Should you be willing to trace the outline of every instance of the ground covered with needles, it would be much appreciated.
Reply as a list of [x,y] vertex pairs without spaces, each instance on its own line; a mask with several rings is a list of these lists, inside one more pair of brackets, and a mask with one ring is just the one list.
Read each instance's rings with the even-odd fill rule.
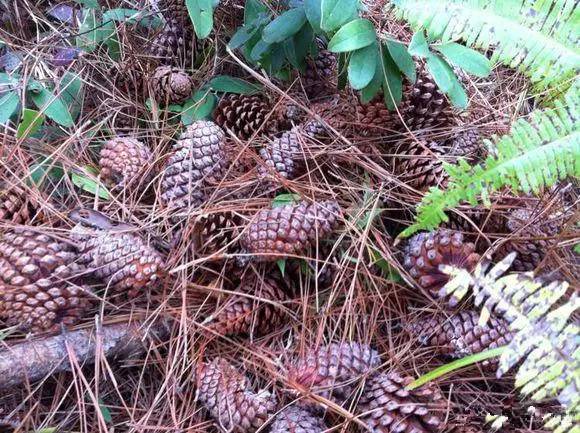
[[[13,79],[0,92],[17,90],[21,113],[42,91],[30,87],[33,80],[58,95],[71,94],[63,78],[76,76],[82,89],[71,96],[72,127],[47,112],[40,128],[24,124],[22,113],[2,124],[0,139],[0,367],[12,366],[11,349],[19,344],[88,331],[86,338],[95,344],[85,357],[73,343],[54,350],[59,361],[37,380],[23,377],[12,387],[10,370],[0,382],[0,432],[358,432],[484,432],[487,414],[508,416],[503,432],[542,432],[541,415],[556,409],[553,401],[534,405],[518,396],[510,376],[496,379],[492,360],[463,368],[415,391],[404,388],[410,381],[458,357],[505,344],[511,336],[499,318],[481,330],[469,300],[453,310],[436,296],[446,279],[436,268],[441,262],[471,269],[485,253],[500,258],[512,250],[520,253],[516,271],[532,271],[578,285],[578,260],[571,247],[577,235],[570,221],[577,204],[577,186],[565,182],[537,197],[517,195],[506,189],[490,197],[491,208],[459,207],[444,230],[402,241],[396,236],[413,221],[415,207],[429,187],[446,185],[442,161],[477,160],[487,152],[483,139],[508,132],[511,122],[535,109],[535,99],[524,76],[498,65],[488,78],[461,77],[471,99],[468,110],[453,109],[418,61],[418,83],[406,85],[399,110],[388,113],[381,100],[362,105],[353,89],[336,90],[336,58],[320,43],[319,54],[302,74],[293,71],[283,80],[265,73],[225,46],[244,18],[244,1],[223,0],[215,11],[214,31],[204,41],[197,40],[169,1],[100,0],[101,12],[120,7],[152,12],[143,16],[163,16],[168,26],[146,26],[133,21],[114,21],[116,55],[106,43],[90,51],[76,49],[75,41],[92,33],[78,21],[79,4],[32,0],[0,1],[0,69]],[[367,13],[379,30],[408,43],[413,32],[382,10],[380,2],[369,2]],[[203,119],[186,121],[178,107],[200,88],[208,93],[195,107],[215,98],[215,105]],[[217,76],[230,76],[259,87],[251,96],[203,87]],[[129,350],[110,348],[127,331],[139,342]]]

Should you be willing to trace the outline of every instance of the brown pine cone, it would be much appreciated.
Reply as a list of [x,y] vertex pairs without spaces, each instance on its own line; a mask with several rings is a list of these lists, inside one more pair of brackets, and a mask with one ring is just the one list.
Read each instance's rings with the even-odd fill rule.
[[184,0],[157,0],[157,7],[166,20],[170,20],[178,22],[181,26],[192,25],[190,19],[187,7]]
[[164,66],[159,66],[154,72],[150,80],[150,84],[158,103],[165,105],[172,104],[180,104],[186,100],[191,94],[193,89],[193,84],[190,76],[182,70],[174,67]]
[[165,264],[162,255],[142,238],[133,232],[135,227],[127,224],[115,222],[99,212],[86,209],[81,209],[70,212],[69,216],[76,224],[71,233],[80,254],[79,262],[85,265],[88,269],[92,270],[92,274],[115,293],[125,293],[131,298],[136,296],[144,290],[149,290],[159,283],[165,272]]
[[101,150],[99,163],[101,168],[101,175],[106,182],[111,185],[120,188],[134,186],[139,183],[146,185],[152,180],[153,172],[146,173],[150,169],[153,162],[153,156],[149,148],[141,142],[135,139],[126,137],[116,137],[106,142]]
[[419,286],[428,290],[434,297],[439,297],[439,290],[449,281],[449,276],[438,269],[440,265],[450,265],[471,271],[479,261],[480,257],[475,251],[474,243],[465,242],[461,233],[445,229],[439,229],[428,233],[420,233],[414,236],[409,240],[404,249],[404,267]]
[[307,409],[297,406],[288,406],[276,415],[270,429],[270,433],[322,433],[327,432],[328,428],[322,419]]
[[78,256],[67,243],[61,242],[47,235],[25,230],[6,231],[0,238],[0,319],[8,326],[16,326],[33,332],[52,331],[58,330],[60,325],[72,325],[78,322],[91,307],[93,299],[89,290],[74,284],[74,280],[78,280],[83,269],[77,264]]
[[271,111],[272,107],[267,98],[262,95],[246,95],[230,94],[222,98],[218,104],[214,112],[214,118],[216,123],[224,129],[229,129],[238,137],[245,140],[251,137],[259,130],[265,134],[275,131],[275,126],[273,125],[274,115],[270,116],[273,119],[268,119],[270,124],[266,125],[265,123]]
[[395,372],[375,374],[368,380],[358,404],[357,409],[362,415],[358,418],[366,424],[370,432],[377,433],[434,433],[442,432],[445,427],[445,421],[446,401],[438,390],[427,386],[410,391],[405,387],[414,380],[410,377],[403,377]]
[[216,358],[211,362],[202,364],[196,373],[197,391],[197,398],[203,405],[219,426],[226,432],[239,433],[248,433],[257,431],[269,418],[271,413],[275,411],[276,403],[275,398],[266,392],[254,393],[251,389],[248,378],[239,372],[223,358]]
[[279,305],[289,300],[288,294],[275,279],[267,277],[256,277],[241,283],[238,290],[241,294],[232,296],[218,311],[207,326],[221,335],[231,335],[252,334],[263,335],[281,326],[286,318],[284,307]]
[[260,149],[260,155],[265,162],[265,166],[258,166],[260,177],[265,178],[271,176],[271,172],[275,172],[284,179],[294,179],[299,173],[303,165],[304,155],[302,149],[302,142],[303,138],[300,137],[300,127],[295,127],[270,141],[265,148]]
[[42,214],[38,208],[31,199],[29,195],[19,189],[20,188],[10,187],[5,189],[0,186],[0,222],[11,222],[15,224],[28,224],[31,220],[42,218]]
[[260,255],[254,258],[260,261],[272,261],[284,256],[295,255],[299,254],[319,240],[329,235],[337,225],[342,213],[338,203],[334,201],[324,201],[317,203],[310,203],[303,201],[297,204],[289,204],[270,209],[261,210],[254,218],[241,238],[241,245],[248,254]]
[[318,54],[316,58],[308,60],[305,72],[302,75],[303,87],[309,99],[316,99],[336,93],[337,85],[337,76],[338,60],[337,55],[322,47],[320,47]]
[[448,176],[443,167],[443,162],[451,162],[447,156],[446,150],[434,142],[429,143],[423,142],[414,142],[410,145],[406,144],[398,149],[392,161],[392,165],[394,172],[400,181],[420,192],[426,192],[432,187],[445,187],[448,181]]
[[469,129],[455,134],[449,141],[448,145],[450,154],[459,157],[464,157],[471,163],[477,162],[484,152],[484,146],[482,142],[483,137],[477,129]]
[[493,253],[498,260],[515,251],[518,255],[512,264],[512,269],[519,271],[533,271],[541,264],[549,250],[555,246],[557,242],[555,236],[560,233],[567,218],[559,213],[547,215],[543,213],[541,208],[535,209],[531,207],[527,207],[511,211],[508,216],[504,217],[505,231],[514,238],[501,244]]
[[173,153],[167,161],[161,183],[161,199],[164,204],[178,210],[187,210],[192,206],[196,207],[201,205],[208,196],[212,185],[219,183],[223,177],[227,164],[225,135],[222,129],[211,121],[198,121],[190,125],[173,146]]
[[200,48],[191,23],[184,25],[178,20],[174,18],[169,18],[159,33],[152,39],[150,47],[150,55],[163,65],[174,66],[183,66],[195,64]]
[[483,327],[478,324],[479,318],[479,313],[475,311],[460,311],[449,315],[440,312],[416,319],[404,324],[404,328],[423,345],[431,347],[439,354],[449,356],[453,358],[458,358],[506,345],[510,342],[513,336],[506,321],[493,315]]
[[196,252],[200,254],[212,254],[232,244],[235,239],[243,227],[242,217],[236,213],[226,211],[222,212],[212,213],[208,215],[202,215],[195,223],[189,241],[193,240]]
[[287,382],[291,385],[298,385],[326,399],[348,399],[356,388],[360,380],[379,366],[381,362],[378,352],[366,345],[353,342],[343,342],[339,343],[332,343],[317,349],[312,349],[294,361],[287,369]]

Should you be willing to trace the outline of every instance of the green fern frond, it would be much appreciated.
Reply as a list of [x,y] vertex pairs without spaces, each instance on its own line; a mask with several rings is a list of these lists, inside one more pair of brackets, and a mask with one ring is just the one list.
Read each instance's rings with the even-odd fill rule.
[[[575,293],[568,301],[563,301],[569,286],[566,282],[555,282],[548,284],[536,279],[529,273],[515,273],[503,275],[510,266],[516,255],[512,253],[488,271],[489,261],[479,264],[472,273],[447,267],[443,269],[455,277],[441,289],[441,295],[451,295],[457,300],[462,299],[471,288],[475,296],[475,304],[482,307],[481,321],[485,322],[492,313],[506,317],[515,336],[502,354],[497,374],[500,377],[520,362],[516,375],[515,385],[524,395],[528,395],[535,401],[556,397],[565,408],[568,420],[576,423],[572,430],[555,430],[559,431],[578,431],[580,419],[580,326],[573,316],[580,308],[580,299]],[[546,422],[554,423],[553,419]]]
[[440,39],[444,42],[462,39],[467,45],[484,50],[494,49],[493,58],[528,75],[539,90],[553,89],[563,84],[557,91],[563,91],[580,70],[580,51],[578,42],[580,38],[580,9],[576,0],[392,0],[397,16],[404,19],[417,28],[425,28],[431,37]]
[[402,232],[401,237],[409,236],[420,230],[431,230],[448,219],[444,211],[465,202],[476,205],[481,197],[485,203],[490,193],[508,185],[515,191],[532,192],[537,193],[546,188],[567,177],[580,175],[580,91],[568,92],[563,101],[556,100],[554,108],[534,111],[529,120],[520,119],[514,123],[509,134],[495,139],[495,143],[486,139],[486,145],[492,149],[490,156],[480,165],[472,166],[462,160],[456,165],[445,164],[445,169],[450,175],[450,181],[446,190],[432,188],[419,205],[416,223]]

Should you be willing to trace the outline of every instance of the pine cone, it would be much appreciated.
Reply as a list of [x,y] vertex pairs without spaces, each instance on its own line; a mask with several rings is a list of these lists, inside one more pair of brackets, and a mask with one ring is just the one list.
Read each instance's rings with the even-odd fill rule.
[[226,432],[239,433],[256,432],[268,419],[270,414],[275,411],[276,403],[274,397],[267,392],[255,393],[251,390],[249,380],[223,358],[216,358],[212,362],[202,364],[197,373],[197,398],[204,406],[220,427]]
[[159,66],[154,72],[150,80],[151,86],[155,95],[156,100],[161,104],[167,105],[170,104],[180,104],[186,100],[191,95],[193,88],[193,84],[190,76],[182,70],[177,68],[166,66]]
[[429,188],[437,186],[444,187],[447,183],[448,179],[448,175],[443,168],[443,161],[452,162],[446,156],[447,152],[435,142],[428,143],[422,142],[413,142],[411,145],[400,148],[393,158],[392,165],[394,171],[400,181],[420,192],[427,192]]
[[288,406],[276,415],[270,429],[270,433],[325,433],[328,429],[323,420],[307,409],[297,406]]
[[336,93],[337,85],[337,74],[338,62],[336,54],[333,53],[326,49],[319,47],[319,52],[315,59],[311,59],[307,62],[307,66],[302,78],[304,89],[309,99],[316,99]]
[[365,136],[387,134],[394,129],[394,120],[397,116],[396,112],[391,112],[385,104],[382,94],[376,97],[368,103],[364,104],[360,102],[356,104],[357,118],[358,122],[361,126],[361,133]]
[[337,202],[331,201],[323,201],[319,203],[310,203],[303,201],[294,205],[290,204],[271,209],[266,209],[258,212],[242,237],[241,244],[245,251],[251,254],[261,255],[257,259],[263,261],[277,260],[282,256],[295,255],[299,254],[311,245],[329,235],[336,226],[341,215],[341,210]]
[[566,218],[557,213],[546,215],[542,214],[542,209],[535,209],[531,208],[521,208],[510,212],[505,222],[505,230],[514,238],[500,245],[494,252],[494,256],[498,258],[503,258],[508,254],[515,251],[517,256],[512,265],[512,269],[519,271],[533,271],[541,264],[550,248],[554,247],[557,241],[554,238],[562,229]]
[[406,386],[414,380],[409,377],[404,378],[394,371],[390,373],[380,373],[371,377],[367,382],[357,408],[362,415],[358,418],[366,424],[371,432],[376,433],[429,433],[442,432],[445,426],[444,419],[446,407],[446,401],[436,389],[424,386],[418,389],[410,391],[406,390]]
[[197,55],[196,48],[196,41],[195,34],[190,30],[180,28],[178,23],[174,21],[168,21],[162,30],[155,36],[151,42],[150,51],[151,56],[158,60],[161,64],[171,66],[177,66],[186,65],[194,62]]
[[191,22],[185,1],[186,0],[158,0],[157,7],[166,20],[174,21],[178,23],[182,26],[191,26]]
[[136,229],[128,224],[114,222],[99,212],[86,209],[81,209],[70,212],[69,217],[78,224],[72,230],[72,236],[77,242],[77,249],[81,255],[79,261],[93,271],[93,275],[109,287],[116,293],[125,293],[131,298],[135,297],[145,289],[149,290],[157,284],[163,276],[165,271],[165,264],[162,255],[153,247],[147,243],[140,236],[130,231]]
[[348,399],[356,388],[358,381],[378,367],[381,362],[379,354],[368,346],[354,342],[343,342],[339,343],[332,343],[317,349],[313,349],[293,362],[287,369],[287,380],[290,385],[297,384],[326,399],[334,398],[339,400]]
[[209,194],[210,186],[219,182],[223,177],[227,162],[225,140],[225,135],[222,129],[211,121],[198,121],[190,125],[173,146],[173,153],[166,164],[161,185],[161,198],[164,203],[176,209],[186,210],[191,206],[200,206]]
[[302,163],[304,156],[302,149],[300,133],[300,128],[296,127],[288,131],[284,132],[281,136],[275,138],[268,143],[267,146],[260,150],[260,155],[265,162],[265,166],[258,166],[259,173],[262,178],[270,177],[270,172],[273,171],[283,178],[288,179],[293,179],[298,175],[303,165]]
[[101,168],[101,175],[106,182],[117,187],[123,187],[134,186],[141,181],[145,185],[152,180],[153,173],[143,176],[151,166],[153,161],[153,156],[149,148],[139,141],[135,139],[126,137],[118,137],[107,141],[101,150],[99,163]]
[[215,122],[224,129],[230,129],[238,137],[245,140],[253,136],[260,129],[262,133],[266,134],[276,129],[271,125],[265,125],[266,119],[270,113],[272,108],[270,102],[263,95],[246,95],[230,94],[222,98],[215,109],[214,116]]
[[476,253],[474,243],[464,242],[463,234],[445,229],[440,229],[429,233],[419,233],[411,238],[404,249],[404,266],[409,272],[412,278],[422,287],[430,291],[433,296],[438,297],[440,288],[444,286],[449,279],[448,275],[439,270],[440,265],[445,264],[469,270],[473,269],[481,257]]
[[0,189],[0,222],[7,221],[17,224],[26,224],[35,219],[42,218],[42,214],[29,197],[29,195],[16,188],[12,188],[8,189]]
[[281,326],[286,318],[284,307],[278,306],[289,299],[288,295],[273,278],[266,277],[262,278],[250,278],[250,281],[242,282],[238,290],[242,295],[233,295],[222,308],[220,308],[208,327],[223,335],[258,334],[265,334]]
[[242,217],[235,212],[222,212],[212,213],[208,215],[201,216],[194,225],[192,236],[196,252],[211,254],[233,243],[242,228]]
[[59,330],[59,325],[71,325],[77,323],[90,308],[92,303],[92,296],[86,289],[73,284],[72,280],[78,278],[83,269],[76,263],[77,255],[69,245],[45,235],[26,230],[15,230],[4,233],[0,239],[0,318],[8,326],[17,326],[35,332]]
[[449,145],[450,149],[450,154],[459,157],[464,157],[471,163],[477,162],[480,158],[483,152],[482,135],[475,129],[468,129],[454,135],[450,141]]
[[500,318],[492,316],[484,326],[478,325],[479,313],[475,311],[460,311],[450,315],[438,313],[410,321],[404,326],[412,336],[416,338],[424,345],[434,348],[437,353],[455,358],[460,358],[486,350],[496,348],[508,344],[513,336],[506,321]]

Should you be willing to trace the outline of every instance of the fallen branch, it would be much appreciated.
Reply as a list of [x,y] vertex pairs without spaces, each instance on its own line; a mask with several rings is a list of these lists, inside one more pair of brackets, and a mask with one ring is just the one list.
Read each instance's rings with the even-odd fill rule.
[[84,364],[93,364],[99,355],[96,350],[99,346],[101,350],[100,354],[110,359],[125,359],[143,353],[147,348],[150,342],[161,341],[167,338],[169,334],[169,327],[167,322],[161,321],[148,325],[138,321],[111,324],[68,332],[62,334],[0,347],[0,391],[25,383],[39,380],[58,372],[69,371],[71,367],[69,353],[73,351],[79,363]]

